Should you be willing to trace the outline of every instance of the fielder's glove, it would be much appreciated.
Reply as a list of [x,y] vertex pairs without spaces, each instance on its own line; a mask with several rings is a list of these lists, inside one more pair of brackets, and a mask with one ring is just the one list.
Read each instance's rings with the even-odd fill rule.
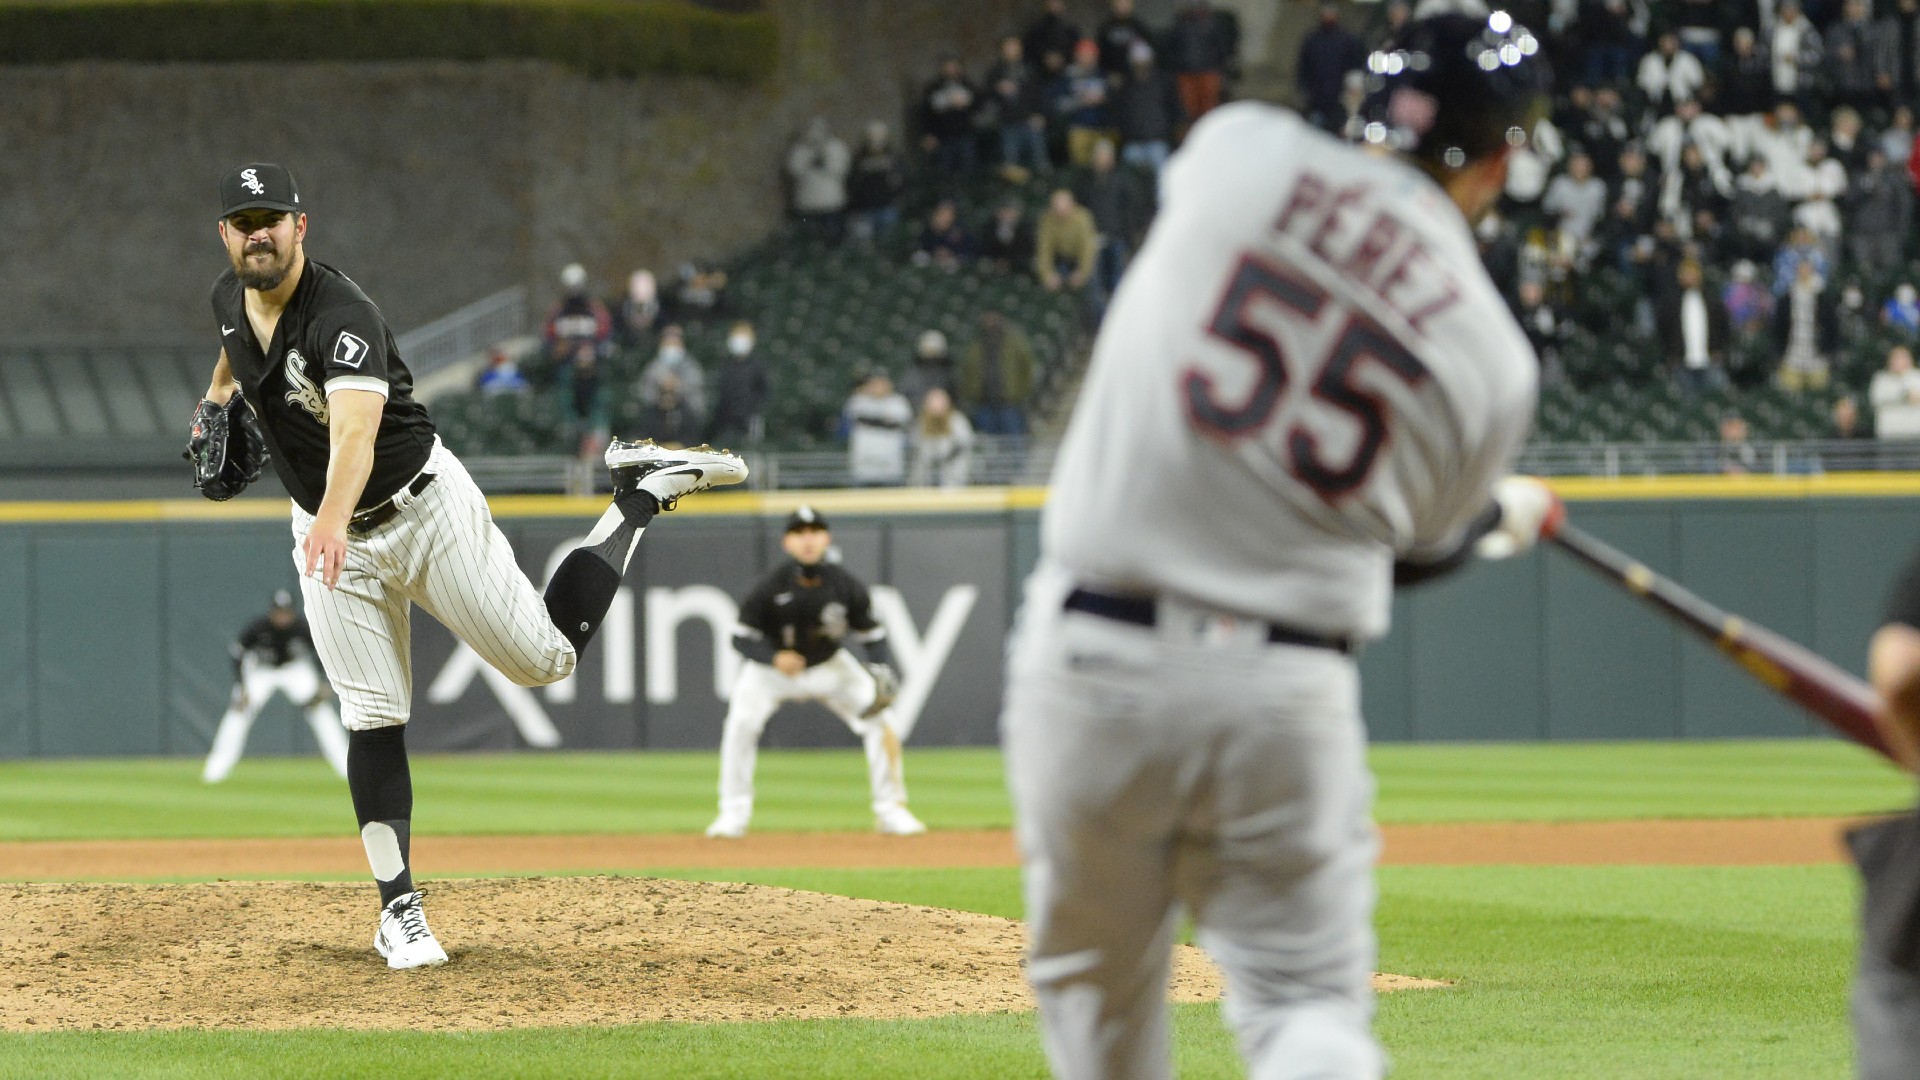
[[861,715],[862,719],[874,717],[889,707],[898,696],[900,685],[899,677],[891,666],[883,663],[869,663],[864,666],[875,681],[875,697],[873,702]]
[[236,496],[260,476],[270,457],[256,418],[237,389],[224,407],[202,398],[193,415],[188,447],[183,456],[194,466],[194,485],[209,500],[224,501]]
[[1564,519],[1564,508],[1558,496],[1540,479],[1524,476],[1507,476],[1495,483],[1494,500],[1500,508],[1500,523],[1476,543],[1476,552],[1481,558],[1502,559],[1529,551],[1538,539],[1552,536]]

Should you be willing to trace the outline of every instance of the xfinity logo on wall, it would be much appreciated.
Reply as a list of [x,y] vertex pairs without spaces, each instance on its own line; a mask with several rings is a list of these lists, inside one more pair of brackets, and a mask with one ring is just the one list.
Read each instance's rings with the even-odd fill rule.
[[[638,699],[640,664],[644,662],[646,703],[670,706],[697,688],[681,686],[683,677],[698,674],[683,669],[678,640],[682,627],[691,622],[703,627],[711,638],[710,693],[723,702],[730,697],[741,659],[730,643],[738,618],[738,603],[717,585],[694,584],[678,587],[620,588],[592,647],[600,656],[598,686],[574,676],[537,691],[514,684],[467,646],[460,643],[426,688],[427,704],[449,706],[474,689],[476,677],[501,706],[522,739],[531,746],[549,748],[560,746],[562,739],[545,706],[595,698],[608,705],[630,705]],[[874,613],[886,628],[902,679],[901,691],[893,708],[898,734],[904,740],[910,736],[981,595],[977,584],[949,585],[924,629],[917,623],[898,589],[880,584],[871,588]],[[549,560],[548,575],[575,545],[577,540],[557,546]],[[645,625],[645,641],[637,641],[640,615]]]

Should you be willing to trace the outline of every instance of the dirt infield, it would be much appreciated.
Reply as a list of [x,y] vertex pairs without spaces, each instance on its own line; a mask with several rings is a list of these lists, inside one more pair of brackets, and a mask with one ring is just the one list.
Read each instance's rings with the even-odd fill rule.
[[[685,836],[421,837],[415,843],[416,864],[431,884],[430,915],[452,958],[445,968],[391,973],[370,947],[376,907],[366,883],[75,884],[74,879],[365,874],[364,854],[354,839],[0,843],[0,890],[0,1030],[337,1027],[478,1030],[519,1027],[856,1016],[882,1018],[1029,1009],[1033,1006],[1020,971],[1020,924],[984,915],[750,885],[613,876],[470,879],[458,875],[565,871],[636,872],[664,868],[1002,867],[1016,862],[1005,831],[938,831],[914,839],[847,834],[757,835],[732,843]],[[1404,826],[1385,828],[1387,864],[1800,864],[1838,861],[1840,819]],[[1211,1000],[1220,994],[1219,974],[1198,951],[1183,946],[1176,961],[1175,1000]],[[1384,974],[1375,981],[1382,991],[1442,984]]]

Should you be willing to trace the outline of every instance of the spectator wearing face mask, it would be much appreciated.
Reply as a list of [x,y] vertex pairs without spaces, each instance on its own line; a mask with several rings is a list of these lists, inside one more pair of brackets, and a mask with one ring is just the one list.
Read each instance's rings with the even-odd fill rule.
[[769,374],[765,363],[756,352],[756,336],[752,322],[741,320],[732,326],[727,341],[728,359],[720,365],[714,375],[715,400],[709,439],[716,445],[758,444],[765,438],[764,409],[769,396]]
[[1902,335],[1910,342],[1920,337],[1920,295],[1912,283],[1902,282],[1895,287],[1893,294],[1884,304],[1880,314],[1883,326]]
[[641,399],[647,406],[656,404],[664,381],[668,375],[673,377],[679,398],[695,416],[705,416],[706,388],[704,373],[699,363],[688,352],[681,327],[671,324],[663,330],[660,347],[655,359],[642,372]]

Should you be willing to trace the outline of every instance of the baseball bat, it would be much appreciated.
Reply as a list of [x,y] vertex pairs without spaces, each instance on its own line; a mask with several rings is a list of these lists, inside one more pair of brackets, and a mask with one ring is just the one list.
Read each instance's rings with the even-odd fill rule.
[[1806,648],[1766,628],[1722,610],[1640,562],[1564,520],[1549,538],[1562,550],[1605,577],[1611,579],[1712,644],[1770,689],[1798,704],[1847,737],[1900,765],[1900,758],[1884,738],[1877,718],[1879,703],[1876,693],[1862,680]]

